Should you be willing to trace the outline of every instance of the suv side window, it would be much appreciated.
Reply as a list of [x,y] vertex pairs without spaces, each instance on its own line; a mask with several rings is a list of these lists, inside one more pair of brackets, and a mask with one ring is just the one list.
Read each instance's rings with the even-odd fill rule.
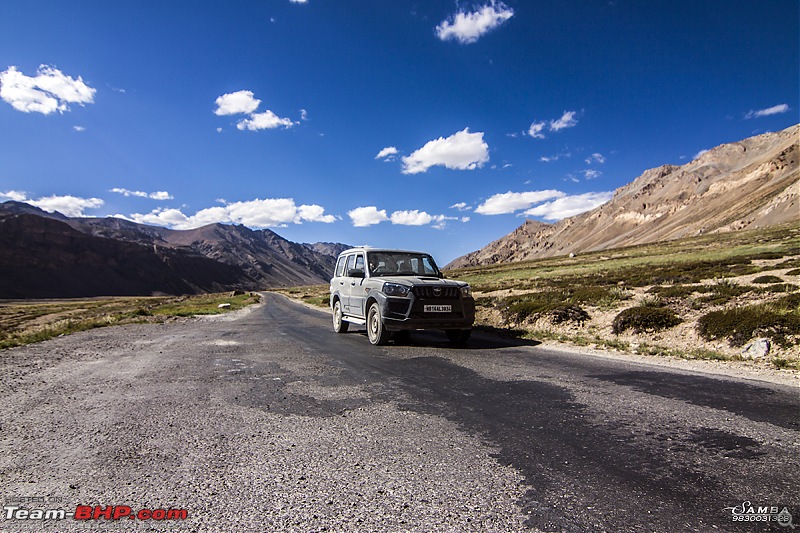
[[363,271],[364,271],[365,266],[364,257],[361,253],[356,256],[355,265],[354,269],[359,269]]
[[346,276],[349,275],[349,271],[355,268],[355,258],[356,258],[355,254],[350,254],[352,255],[347,256],[347,267],[344,275]]
[[341,277],[345,275],[346,257],[347,256],[341,256],[338,260],[334,276],[337,277]]

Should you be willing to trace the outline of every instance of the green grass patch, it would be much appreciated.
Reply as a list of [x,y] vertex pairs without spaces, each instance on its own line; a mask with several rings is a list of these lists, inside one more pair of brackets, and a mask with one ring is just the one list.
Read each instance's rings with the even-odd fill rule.
[[[231,297],[227,294],[172,297],[118,297],[38,301],[0,302],[0,348],[6,348],[38,342],[73,333],[110,325],[149,322],[162,322],[171,316],[186,316],[198,314],[215,314],[237,309],[258,301],[258,296],[242,295]],[[221,309],[217,306],[221,303],[231,303],[230,307]]]

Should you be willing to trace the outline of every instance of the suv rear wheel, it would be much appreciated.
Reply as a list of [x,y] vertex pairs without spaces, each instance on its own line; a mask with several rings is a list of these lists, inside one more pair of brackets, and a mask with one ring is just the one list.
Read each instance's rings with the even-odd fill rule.
[[389,339],[389,333],[385,328],[383,323],[379,304],[377,302],[373,302],[369,309],[367,317],[367,332],[370,343],[374,345],[385,345]]
[[446,330],[447,337],[452,344],[458,345],[462,345],[467,342],[471,335],[471,329],[466,329],[464,330]]

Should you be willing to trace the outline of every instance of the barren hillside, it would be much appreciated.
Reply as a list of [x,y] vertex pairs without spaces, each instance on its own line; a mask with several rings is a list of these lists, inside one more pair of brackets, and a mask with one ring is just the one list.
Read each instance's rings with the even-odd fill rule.
[[800,168],[798,164],[800,124],[779,132],[765,134],[734,143],[718,146],[683,166],[666,165],[646,171],[631,183],[616,190],[610,201],[591,211],[550,224],[529,220],[513,232],[476,251],[456,259],[447,266],[453,268],[509,262],[669,240],[701,234],[768,226],[800,219]]

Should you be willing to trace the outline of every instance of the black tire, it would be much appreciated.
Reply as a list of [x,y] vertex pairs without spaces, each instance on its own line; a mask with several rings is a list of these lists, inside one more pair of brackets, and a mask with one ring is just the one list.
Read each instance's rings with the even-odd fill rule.
[[471,335],[471,329],[467,329],[465,330],[446,330],[447,337],[452,344],[457,345],[464,345],[469,339]]
[[343,333],[347,332],[349,327],[349,323],[343,320],[343,316],[341,308],[341,303],[338,299],[334,304],[333,311],[333,330],[337,333]]
[[383,323],[379,304],[375,301],[370,307],[367,316],[367,332],[370,343],[377,346],[385,345],[388,341],[390,336]]

